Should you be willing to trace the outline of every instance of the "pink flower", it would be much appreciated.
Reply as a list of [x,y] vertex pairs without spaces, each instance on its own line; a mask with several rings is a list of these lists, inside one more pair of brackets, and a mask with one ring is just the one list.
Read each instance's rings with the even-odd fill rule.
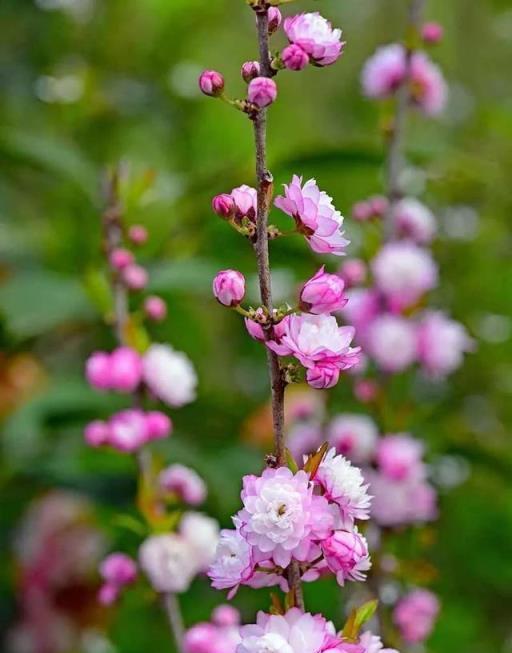
[[148,441],[163,439],[170,435],[173,427],[171,419],[163,413],[159,411],[150,411],[146,413],[146,424]]
[[332,370],[343,371],[348,370],[357,363],[360,349],[349,347],[355,332],[352,326],[340,327],[333,316],[300,314],[290,316],[287,325],[287,330],[279,344],[274,341],[267,342],[267,346],[280,356],[292,355],[298,359],[303,366],[318,373],[337,374]]
[[367,463],[373,457],[378,439],[378,430],[374,421],[366,415],[352,414],[347,413],[336,416],[329,424],[327,433],[329,444],[336,449],[337,453],[341,454],[357,464]]
[[119,451],[126,453],[133,453],[148,442],[148,428],[145,414],[141,411],[136,409],[130,409],[116,413],[110,418],[109,425],[109,429],[108,444]]
[[430,253],[408,241],[398,241],[385,244],[373,260],[371,265],[377,287],[385,295],[393,310],[400,310],[412,306],[428,291],[434,288],[438,279],[438,272],[437,267]]
[[136,245],[140,245],[145,244],[148,238],[148,234],[147,230],[144,226],[140,225],[132,225],[129,229],[128,233],[128,237],[130,241]]
[[100,566],[100,576],[106,581],[120,587],[133,583],[137,576],[137,566],[133,559],[122,553],[116,552],[107,556],[102,562]]
[[332,536],[321,542],[321,549],[330,570],[336,574],[337,581],[340,586],[343,586],[346,580],[359,581],[364,581],[366,577],[365,572],[369,570],[371,566],[367,543],[364,537],[359,534],[356,529],[350,531],[344,530],[335,531]]
[[325,273],[325,266],[322,266],[316,274],[304,284],[300,294],[300,306],[303,311],[315,314],[332,313],[341,309],[348,301],[344,293],[344,282],[338,275]]
[[443,377],[453,372],[461,365],[464,353],[474,351],[474,342],[469,336],[463,325],[449,318],[441,312],[430,311],[424,314],[418,329],[418,357],[423,367],[428,374],[434,377]]
[[89,446],[98,447],[107,444],[108,442],[110,432],[108,424],[106,422],[99,420],[94,420],[85,427],[84,434],[85,441]]
[[233,216],[235,210],[235,206],[234,201],[231,195],[227,194],[221,194],[216,196],[212,200],[212,208],[215,213],[220,217],[224,219],[228,219]]
[[164,300],[157,296],[150,296],[145,299],[144,304],[144,311],[147,317],[151,320],[157,322],[163,321],[166,317],[167,313],[167,306]]
[[129,251],[125,249],[121,248],[117,248],[112,251],[110,255],[109,260],[111,267],[117,270],[121,270],[134,262],[134,258],[133,254]]
[[423,204],[413,197],[408,198],[404,198],[394,205],[392,215],[393,227],[396,234],[399,237],[409,238],[419,244],[427,244],[432,241],[437,231],[437,225],[436,220],[432,212]]
[[347,293],[348,301],[342,312],[344,320],[355,327],[359,341],[364,341],[369,327],[382,310],[380,294],[373,289],[361,288],[349,289]]
[[230,307],[239,306],[245,295],[245,276],[236,270],[224,270],[217,273],[213,281],[213,293],[216,298],[222,305]]
[[284,615],[270,615],[259,611],[256,624],[244,626],[240,629],[241,641],[236,653],[336,653],[343,650],[341,641],[335,634],[334,627],[321,616],[304,613],[297,608],[292,608]]
[[377,49],[376,53],[369,58],[365,64],[362,73],[362,84],[364,93],[367,97],[374,98],[384,98],[389,96],[395,92],[401,85],[406,73],[406,63],[403,46],[399,44],[390,44]]
[[222,94],[224,87],[224,77],[219,72],[211,70],[206,70],[200,75],[199,82],[200,90],[206,95],[214,97],[218,97]]
[[247,61],[242,65],[241,70],[241,75],[244,81],[248,83],[255,78],[260,76],[261,70],[260,65],[258,61]]
[[[257,322],[248,318],[245,318],[245,325],[248,332],[252,338],[260,342],[266,342],[265,334],[262,326]],[[288,326],[289,316],[287,316],[282,320],[273,326],[270,333],[270,339],[279,344],[281,340],[286,334],[288,330]]]
[[346,287],[350,287],[360,285],[365,281],[367,273],[367,268],[365,263],[360,259],[350,259],[345,261],[340,268],[339,273],[340,277],[344,280]]
[[159,483],[162,488],[169,492],[177,495],[179,499],[188,504],[193,506],[201,504],[205,501],[207,494],[207,489],[203,480],[194,470],[179,464],[175,464],[168,467],[161,472],[159,476]]
[[406,434],[397,434],[393,435],[388,435],[380,439],[377,449],[376,459],[379,467],[379,471],[387,477],[393,480],[403,480],[414,479],[419,480],[425,477],[425,469],[422,460],[422,456],[424,452],[424,448],[422,443]]
[[123,281],[128,288],[132,290],[141,290],[148,284],[148,274],[145,268],[137,264],[134,263],[127,266],[122,269],[122,277]]
[[245,217],[254,222],[256,218],[257,210],[257,190],[246,185],[239,186],[231,191],[231,197],[235,205],[235,215],[239,220]]
[[131,393],[139,386],[142,376],[142,360],[139,354],[134,349],[124,346],[114,350],[110,356],[109,362],[110,372],[110,387],[115,390],[121,392]]
[[85,373],[88,383],[95,388],[102,390],[110,389],[111,385],[110,364],[110,357],[108,353],[100,351],[93,353],[88,359],[86,363]]
[[175,351],[169,346],[161,344],[153,344],[146,352],[143,359],[143,378],[149,389],[162,401],[171,406],[178,407],[194,401],[197,378],[193,365],[184,353]]
[[352,207],[351,211],[354,219],[360,222],[364,222],[368,220],[373,217],[373,209],[369,201],[357,201]]
[[407,319],[391,314],[383,314],[374,320],[370,326],[366,338],[366,347],[365,351],[371,355],[379,367],[385,372],[394,373],[402,372],[416,360],[417,344],[416,327]]
[[299,46],[294,44],[291,44],[284,48],[281,54],[281,58],[284,65],[288,70],[299,71],[305,68],[310,63],[310,59],[307,53]]
[[411,59],[411,86],[413,101],[425,114],[433,116],[442,112],[446,104],[448,92],[447,85],[439,67],[433,63],[425,53],[421,52],[416,52]]
[[309,386],[319,390],[332,388],[338,383],[340,375],[340,370],[329,363],[324,364],[320,363],[307,370],[306,375],[306,380]]
[[318,253],[330,253],[340,256],[344,254],[344,249],[349,243],[343,236],[341,229],[343,222],[343,218],[333,205],[332,200],[327,194],[319,189],[314,179],[308,180],[302,188],[302,178],[294,175],[291,183],[284,186],[285,196],[280,196],[275,199],[275,206],[294,218],[298,229],[308,241],[312,250]]
[[238,530],[221,530],[220,537],[214,560],[208,571],[208,575],[212,582],[212,586],[216,589],[231,589],[230,597],[235,594],[240,584],[245,584],[250,580],[254,573],[254,565],[252,548]]
[[336,454],[336,450],[332,448],[328,452],[318,469],[314,480],[323,488],[326,498],[339,506],[344,523],[350,527],[356,519],[365,520],[369,518],[371,498],[368,494],[368,487],[359,468],[355,467],[344,457]]
[[284,20],[284,30],[289,41],[298,46],[309,56],[314,64],[318,66],[326,66],[335,62],[342,53],[345,43],[341,41],[341,30],[332,28],[331,23],[321,16],[318,12],[295,15]]
[[431,45],[439,43],[442,39],[444,34],[444,30],[442,25],[436,22],[427,22],[422,26],[421,33],[422,38],[425,43]]
[[265,77],[256,77],[249,82],[248,89],[248,101],[260,108],[264,108],[272,104],[276,100],[278,92],[276,83],[272,79]]
[[396,606],[393,613],[393,620],[395,624],[399,629],[404,640],[409,644],[416,644],[422,642],[429,636],[431,632],[440,609],[439,601],[435,594],[425,589],[417,589],[412,591],[401,599]]

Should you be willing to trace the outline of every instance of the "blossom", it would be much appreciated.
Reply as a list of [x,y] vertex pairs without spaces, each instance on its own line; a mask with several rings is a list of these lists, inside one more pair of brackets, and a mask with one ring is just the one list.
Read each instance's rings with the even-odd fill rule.
[[250,102],[260,108],[264,108],[272,104],[276,100],[278,92],[276,83],[273,79],[266,77],[256,77],[249,82],[248,89],[248,98]]
[[127,287],[132,290],[142,290],[147,285],[149,277],[146,268],[134,263],[123,268],[121,274],[122,280]]
[[341,55],[345,44],[341,40],[341,30],[332,28],[331,23],[317,12],[300,14],[285,18],[283,26],[284,30],[290,43],[297,45],[309,56],[314,64],[318,66],[326,66],[335,62]]
[[325,192],[320,190],[314,179],[310,179],[302,187],[302,178],[294,175],[290,184],[284,186],[285,192],[284,196],[280,196],[275,199],[275,206],[294,218],[298,229],[308,241],[312,250],[318,253],[331,253],[339,256],[344,254],[344,248],[350,243],[343,236],[341,229],[343,222],[343,218],[333,205],[332,200]]
[[109,433],[110,433],[108,424],[104,421],[100,420],[94,420],[85,426],[84,433],[84,439],[89,446],[98,447],[108,443]]
[[347,295],[348,301],[341,313],[345,321],[354,326],[357,332],[358,338],[360,341],[365,339],[365,335],[369,326],[373,321],[381,312],[381,303],[379,295],[375,290],[364,288],[355,288],[347,290]]
[[216,589],[223,589],[232,588],[231,596],[235,593],[239,585],[245,583],[253,576],[254,568],[252,548],[238,530],[230,530],[226,529],[221,531],[214,559],[208,571],[208,575],[212,582],[212,586]]
[[171,534],[162,534],[160,535],[152,535],[143,542],[139,550],[139,562],[154,589],[159,592],[183,592],[187,590],[196,572],[195,560],[191,553],[189,544],[181,535]]
[[134,257],[132,253],[128,250],[123,248],[115,248],[110,254],[109,258],[109,262],[112,268],[116,270],[120,270],[126,267],[134,262]]
[[167,306],[164,300],[157,296],[150,296],[145,299],[144,304],[144,311],[147,317],[151,320],[157,322],[164,320],[167,314]]
[[355,331],[353,327],[348,326],[340,327],[333,316],[300,314],[290,316],[286,326],[286,332],[282,337],[279,343],[272,341],[266,343],[271,350],[281,356],[292,355],[298,359],[303,366],[318,373],[323,370],[328,373],[332,371],[336,372],[348,370],[358,362],[360,349],[350,347]]
[[444,30],[442,25],[436,22],[428,22],[423,24],[421,30],[421,34],[422,38],[425,43],[430,45],[439,43],[442,39],[444,34]]
[[360,259],[349,259],[343,263],[339,270],[339,274],[344,281],[347,287],[356,286],[364,282],[367,272],[366,264]]
[[415,52],[411,59],[411,92],[413,101],[425,114],[433,116],[437,115],[442,112],[446,104],[448,91],[446,82],[439,67],[431,61],[429,57],[423,52]]
[[239,220],[245,217],[249,218],[253,222],[255,221],[257,212],[257,190],[245,184],[236,188],[231,191],[231,197],[235,206],[235,215]]
[[190,511],[185,513],[180,522],[179,532],[189,549],[189,554],[193,560],[195,571],[205,572],[209,567],[213,561],[219,539],[219,526],[216,520],[212,518],[197,512]]
[[437,230],[437,225],[435,217],[428,207],[416,199],[411,197],[407,197],[400,200],[393,206],[392,217],[392,222],[395,233],[400,237],[409,238],[420,244],[428,244],[434,237]]
[[310,59],[307,53],[299,46],[294,44],[291,44],[285,47],[281,53],[281,58],[284,65],[288,70],[299,71],[305,68],[310,63]]
[[315,314],[332,313],[341,309],[347,303],[347,299],[344,293],[344,282],[338,275],[325,273],[325,266],[322,266],[315,275],[304,284],[300,294],[300,303],[302,310]]
[[409,307],[417,302],[424,293],[435,287],[438,277],[437,267],[430,253],[409,241],[397,241],[384,245],[371,264],[377,287],[386,297],[392,309],[399,310]]
[[426,372],[433,377],[443,377],[453,372],[461,365],[464,353],[473,350],[474,344],[463,325],[451,319],[441,312],[428,311],[423,315],[418,330],[418,358]]
[[373,357],[379,367],[386,372],[395,373],[403,371],[415,361],[417,352],[417,337],[415,325],[405,318],[390,314],[383,314],[374,320],[369,327],[366,336],[366,346],[365,351]]
[[148,230],[142,225],[136,224],[129,227],[128,233],[128,237],[131,242],[136,245],[142,245],[147,241],[148,237]]
[[242,65],[241,70],[241,75],[245,82],[248,83],[253,79],[260,76],[261,70],[260,63],[257,61],[247,61]]
[[[287,333],[288,327],[289,316],[285,316],[281,321],[273,325],[269,334],[269,339],[279,344],[284,335]],[[260,342],[264,342],[267,340],[262,326],[257,322],[249,318],[245,318],[245,325],[248,332],[252,338]]]
[[365,463],[369,461],[373,455],[378,441],[378,430],[374,421],[368,415],[346,413],[338,415],[331,421],[328,427],[327,433],[329,444],[336,449],[337,452],[348,458],[353,462],[357,464]]
[[359,637],[359,643],[363,648],[363,653],[399,653],[394,649],[384,648],[380,637],[374,634],[370,631],[366,631]]
[[365,572],[369,570],[371,566],[367,543],[364,537],[360,535],[356,529],[348,531],[346,530],[339,530],[334,532],[332,536],[321,542],[321,548],[326,562],[330,570],[336,574],[337,581],[339,585],[343,586],[346,580],[363,581],[366,577]]
[[100,566],[100,574],[104,581],[100,589],[98,597],[100,602],[104,605],[110,605],[118,598],[123,588],[127,585],[131,584],[136,580],[137,572],[136,563],[128,556],[122,553],[116,552],[107,556],[102,562]]
[[152,344],[143,357],[143,378],[149,389],[161,400],[171,406],[179,407],[194,400],[197,381],[197,377],[191,362],[184,353],[175,351],[170,346],[161,344]]
[[142,376],[142,361],[140,355],[134,349],[124,346],[116,349],[110,354],[109,360],[110,388],[117,391],[130,393],[134,391],[140,383]]
[[399,44],[390,44],[377,49],[376,53],[367,60],[362,71],[362,81],[363,91],[366,96],[372,98],[383,98],[387,97],[396,91],[400,86],[406,74],[406,63],[403,46]]
[[432,631],[434,623],[440,608],[439,601],[435,594],[425,589],[417,589],[412,591],[401,599],[397,604],[393,612],[393,620],[395,624],[399,629],[404,640],[409,644],[415,644],[424,641]]
[[148,425],[144,412],[138,409],[128,409],[114,414],[110,419],[108,425],[108,433],[107,444],[120,451],[126,453],[133,453],[148,442]]
[[376,458],[380,473],[393,480],[420,479],[424,477],[425,471],[422,459],[424,448],[422,443],[406,434],[392,434],[380,439],[377,448]]
[[161,472],[159,476],[159,483],[162,488],[168,492],[175,494],[181,500],[190,505],[198,505],[205,501],[207,494],[207,488],[202,478],[193,470],[181,464],[175,464],[168,467]]
[[215,195],[212,200],[212,208],[215,213],[220,217],[226,219],[230,218],[234,214],[235,206],[234,201],[230,194],[223,193],[225,194]]
[[201,91],[206,95],[214,97],[218,97],[222,94],[224,87],[224,78],[221,73],[213,70],[204,70],[199,77],[199,86]]
[[183,647],[184,653],[235,653],[240,640],[237,626],[224,627],[213,623],[203,622],[195,625],[186,632],[183,641]]
[[212,613],[212,620],[216,625],[221,626],[237,626],[240,622],[240,614],[238,610],[232,606],[228,604],[223,604],[217,606]]
[[147,440],[149,441],[162,439],[167,437],[171,434],[173,427],[171,419],[163,413],[159,411],[150,411],[146,413]]
[[90,355],[86,362],[85,371],[86,378],[89,384],[95,388],[101,390],[109,389],[111,385],[110,366],[110,357],[108,353],[101,351],[97,351]]
[[224,270],[217,273],[213,281],[213,293],[216,298],[222,305],[231,307],[238,306],[243,299],[245,294],[245,276],[236,270]]
[[333,626],[321,616],[303,612],[297,608],[292,608],[283,615],[269,615],[262,612],[258,612],[256,624],[244,626],[240,629],[241,641],[236,653],[319,653],[324,652],[335,653],[344,649],[340,648],[341,640],[336,637]]

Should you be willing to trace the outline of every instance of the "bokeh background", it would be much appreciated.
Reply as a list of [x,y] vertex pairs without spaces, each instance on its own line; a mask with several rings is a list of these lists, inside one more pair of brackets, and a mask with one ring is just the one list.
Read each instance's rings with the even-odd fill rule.
[[[123,403],[91,392],[82,379],[83,361],[92,349],[113,347],[112,337],[102,318],[104,295],[100,252],[99,177],[106,164],[122,159],[128,163],[130,182],[124,192],[128,221],[146,224],[152,236],[142,255],[152,273],[151,289],[168,299],[171,318],[154,329],[154,338],[188,352],[197,367],[200,379],[199,401],[173,415],[177,434],[160,448],[170,459],[191,464],[206,477],[211,493],[205,509],[225,524],[237,506],[241,474],[260,467],[268,425],[260,413],[268,394],[262,349],[247,337],[238,316],[219,307],[210,296],[211,279],[218,268],[237,267],[254,280],[254,257],[247,243],[210,213],[210,196],[252,181],[253,136],[246,117],[198,94],[196,77],[204,66],[223,71],[233,96],[244,92],[238,69],[242,61],[256,57],[253,17],[242,0],[3,0],[0,4],[0,329],[1,507],[0,625],[7,646],[23,646],[23,632],[12,635],[22,611],[19,565],[42,546],[49,559],[59,558],[65,581],[56,603],[84,635],[69,651],[136,653],[149,645],[172,651],[163,619],[144,589],[129,593],[118,610],[98,612],[94,602],[95,580],[89,561],[114,546],[134,552],[138,538],[130,521],[135,484],[132,460],[116,454],[87,450],[82,441],[83,424]],[[421,537],[430,581],[443,600],[443,615],[427,649],[433,652],[506,653],[512,650],[512,356],[512,254],[510,172],[512,165],[512,96],[510,92],[512,13],[508,0],[429,0],[427,17],[444,23],[447,38],[435,53],[452,87],[448,112],[437,121],[414,118],[410,125],[408,186],[422,193],[440,218],[442,238],[435,247],[443,282],[431,300],[466,324],[479,346],[449,383],[427,388],[412,377],[404,381],[420,407],[406,426],[428,441],[430,459],[440,483],[442,514],[439,524]],[[378,45],[396,39],[403,30],[406,0],[302,0],[289,9],[318,9],[343,28],[348,45],[342,61],[330,68],[283,75],[270,122],[270,163],[278,185],[295,173],[316,178],[346,216],[353,201],[382,189],[382,151],[376,106],[361,97],[357,76],[365,59]],[[317,269],[318,261],[298,237],[274,245],[275,295],[284,298]],[[199,579],[183,602],[187,624],[206,618],[221,597]],[[340,595],[331,583],[307,587],[309,605],[339,619]],[[248,619],[267,602],[265,592],[241,591],[236,602]],[[333,411],[356,408],[342,383],[329,399]],[[43,610],[40,627],[50,624],[65,638],[69,623]],[[364,237],[357,225],[346,219],[355,255]],[[403,553],[414,558],[415,537],[403,538]],[[44,533],[57,531],[63,536],[47,546]],[[404,385],[393,390],[397,408]]]

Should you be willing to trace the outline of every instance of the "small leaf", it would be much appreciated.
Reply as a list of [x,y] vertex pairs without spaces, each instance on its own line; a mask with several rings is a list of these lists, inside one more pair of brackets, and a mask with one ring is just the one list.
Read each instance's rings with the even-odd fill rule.
[[307,460],[304,466],[304,470],[310,474],[313,479],[326,453],[329,446],[326,441],[315,453],[310,455]]
[[144,353],[148,348],[150,344],[150,338],[144,326],[137,321],[132,314],[129,320],[125,323],[123,331],[123,337],[126,344],[140,353]]
[[299,469],[295,460],[293,456],[288,448],[286,448],[285,451],[286,458],[287,464],[289,468],[294,474],[298,472],[300,470]]
[[348,619],[343,629],[342,634],[343,638],[353,642],[357,641],[359,636],[359,632],[363,624],[373,617],[378,605],[378,600],[370,600],[358,608],[351,611]]

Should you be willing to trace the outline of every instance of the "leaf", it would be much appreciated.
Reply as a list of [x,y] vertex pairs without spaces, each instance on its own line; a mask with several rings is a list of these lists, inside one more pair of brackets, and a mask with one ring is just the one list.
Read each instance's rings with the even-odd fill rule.
[[378,600],[374,599],[365,603],[358,608],[352,610],[342,632],[342,636],[346,639],[354,642],[358,640],[360,630],[363,624],[369,620],[374,615],[378,605]]
[[287,464],[290,469],[294,474],[298,472],[300,470],[299,469],[295,460],[293,456],[288,448],[286,448],[285,451],[286,458]]
[[307,460],[304,466],[304,470],[310,474],[313,479],[327,451],[329,446],[326,441],[315,453],[310,455]]

